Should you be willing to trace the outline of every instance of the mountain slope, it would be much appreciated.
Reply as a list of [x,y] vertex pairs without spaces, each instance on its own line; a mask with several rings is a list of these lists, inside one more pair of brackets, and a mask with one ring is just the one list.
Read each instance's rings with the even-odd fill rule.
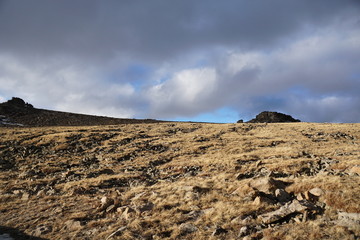
[[135,119],[115,118],[72,113],[55,111],[34,108],[31,104],[25,103],[22,99],[18,98],[13,98],[6,102],[0,104],[0,126],[12,126],[16,125],[21,126],[72,126],[109,125],[123,124],[142,123],[155,123],[161,121],[150,119]]

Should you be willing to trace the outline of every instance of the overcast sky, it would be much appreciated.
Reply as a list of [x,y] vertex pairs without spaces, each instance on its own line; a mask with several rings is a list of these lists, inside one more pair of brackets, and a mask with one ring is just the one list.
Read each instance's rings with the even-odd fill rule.
[[224,122],[234,122],[240,119],[249,120],[263,110],[284,112],[304,121],[319,122],[360,122],[360,0],[234,0],[63,0],[59,1],[39,0],[0,0],[0,102],[17,96],[39,108],[119,117]]

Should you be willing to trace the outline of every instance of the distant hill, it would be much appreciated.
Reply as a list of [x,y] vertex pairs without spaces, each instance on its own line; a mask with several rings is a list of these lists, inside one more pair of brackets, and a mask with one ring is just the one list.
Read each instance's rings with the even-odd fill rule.
[[272,123],[291,122],[300,122],[300,120],[296,119],[295,119],[291,116],[286,114],[275,112],[264,111],[259,114],[253,119],[247,122],[252,123]]
[[73,126],[109,125],[125,124],[144,123],[156,123],[162,121],[151,119],[135,119],[117,118],[79,114],[34,108],[31,104],[27,103],[21,98],[14,97],[10,100],[0,104],[0,126]]

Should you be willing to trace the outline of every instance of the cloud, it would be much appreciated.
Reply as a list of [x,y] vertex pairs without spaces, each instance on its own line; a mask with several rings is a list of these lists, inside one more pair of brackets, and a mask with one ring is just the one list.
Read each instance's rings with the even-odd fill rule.
[[[231,51],[217,58],[222,60],[205,69],[212,76],[204,75],[198,78],[200,69],[181,71],[169,80],[154,86],[150,95],[152,106],[155,114],[163,117],[188,115],[193,116],[200,112],[215,110],[222,106],[229,105],[248,116],[253,116],[260,111],[268,110],[283,111],[301,116],[308,121],[356,121],[356,114],[350,114],[350,109],[356,109],[359,104],[358,92],[360,91],[358,72],[360,68],[360,43],[360,31],[348,26],[344,27],[340,30],[335,28],[321,29],[311,35],[290,43],[279,48],[274,48],[271,52],[255,51]],[[315,106],[322,110],[315,111]],[[345,113],[343,109],[348,109]]]
[[[324,121],[326,117],[334,121],[358,121],[357,114],[352,111],[342,112],[340,104],[325,104],[324,99],[336,98],[338,103],[348,104],[349,108],[358,106],[359,100],[356,96],[359,91],[360,1],[353,0],[290,1],[286,0],[260,1],[231,0],[223,2],[213,0],[203,1],[180,0],[171,2],[162,0],[147,1],[87,0],[49,2],[45,0],[22,1],[16,0],[1,0],[0,8],[0,99],[19,96],[39,107],[54,108],[59,110],[125,117],[186,118],[217,111],[224,108],[235,110],[242,114],[241,118],[251,117],[263,110],[277,110],[301,116],[310,121]],[[324,107],[337,118],[314,111],[312,106]]]
[[158,84],[149,89],[147,95],[150,101],[152,112],[153,110],[155,116],[172,117],[178,117],[180,113],[186,115],[197,113],[206,110],[207,108],[212,109],[212,106],[208,106],[208,101],[212,96],[217,87],[217,77],[215,69],[205,68],[200,68],[198,69],[188,69],[177,72],[168,80],[163,83]]
[[[35,107],[46,108],[54,108],[61,111],[65,111],[122,117],[133,117],[137,102],[134,98],[135,91],[130,84],[113,82],[108,84],[101,84],[98,79],[98,71],[94,71],[91,67],[82,69],[75,67],[68,63],[64,63],[56,61],[42,65],[24,63],[13,57],[0,55],[0,82],[1,88],[0,95],[5,96],[2,98],[11,98],[11,94],[21,97],[32,103]],[[123,101],[123,105],[119,104]]]
[[292,108],[295,108],[299,113],[300,111],[299,117],[302,117],[303,121],[312,121],[312,116],[316,116],[318,122],[356,122],[353,120],[360,119],[360,113],[358,110],[360,106],[360,101],[359,97],[346,97],[330,96],[326,96],[328,97],[316,98],[301,99],[295,98],[293,101]]
[[230,0],[225,3],[220,3],[214,0],[206,1],[195,1],[185,0],[168,2],[163,0],[145,1],[99,1],[93,0],[61,1],[51,2],[44,0],[37,0],[24,2],[16,0],[4,0],[0,6],[0,15],[1,49],[23,55],[27,53],[32,55],[49,56],[59,55],[80,57],[89,60],[106,60],[116,57],[130,57],[163,61],[164,58],[170,58],[192,49],[207,48],[218,45],[246,48],[269,47],[309,26],[316,25],[320,27],[328,24],[346,15],[353,16],[358,13],[359,2],[355,0],[298,1],[276,0],[271,2],[243,1]]

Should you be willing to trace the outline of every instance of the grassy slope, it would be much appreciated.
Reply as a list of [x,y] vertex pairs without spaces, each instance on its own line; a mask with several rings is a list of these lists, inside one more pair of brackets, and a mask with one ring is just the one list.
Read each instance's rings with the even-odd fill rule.
[[[127,125],[88,127],[0,128],[0,156],[2,160],[0,180],[0,225],[19,229],[30,235],[36,234],[36,230],[40,225],[51,226],[51,230],[40,237],[51,239],[105,239],[120,227],[127,226],[110,239],[180,239],[209,239],[216,228],[226,229],[227,233],[211,237],[215,239],[237,239],[243,222],[236,220],[242,216],[255,216],[250,225],[261,225],[256,216],[280,208],[277,204],[264,203],[254,204],[248,184],[252,178],[236,179],[239,174],[255,174],[254,178],[273,172],[281,179],[291,183],[285,190],[295,195],[318,186],[326,192],[319,200],[325,203],[324,212],[305,222],[297,223],[291,221],[266,227],[257,233],[253,233],[253,237],[269,239],[352,239],[355,235],[360,236],[360,228],[349,229],[332,223],[339,211],[360,213],[360,176],[351,173],[351,169],[360,165],[360,124],[323,124],[301,123],[277,124],[211,124],[189,123],[156,123]],[[308,167],[317,169],[319,160],[325,160],[331,163],[325,172],[305,174]],[[198,230],[182,236],[179,226],[184,223],[193,224]],[[101,199],[106,195],[109,206],[114,205],[115,209],[101,209]]]

